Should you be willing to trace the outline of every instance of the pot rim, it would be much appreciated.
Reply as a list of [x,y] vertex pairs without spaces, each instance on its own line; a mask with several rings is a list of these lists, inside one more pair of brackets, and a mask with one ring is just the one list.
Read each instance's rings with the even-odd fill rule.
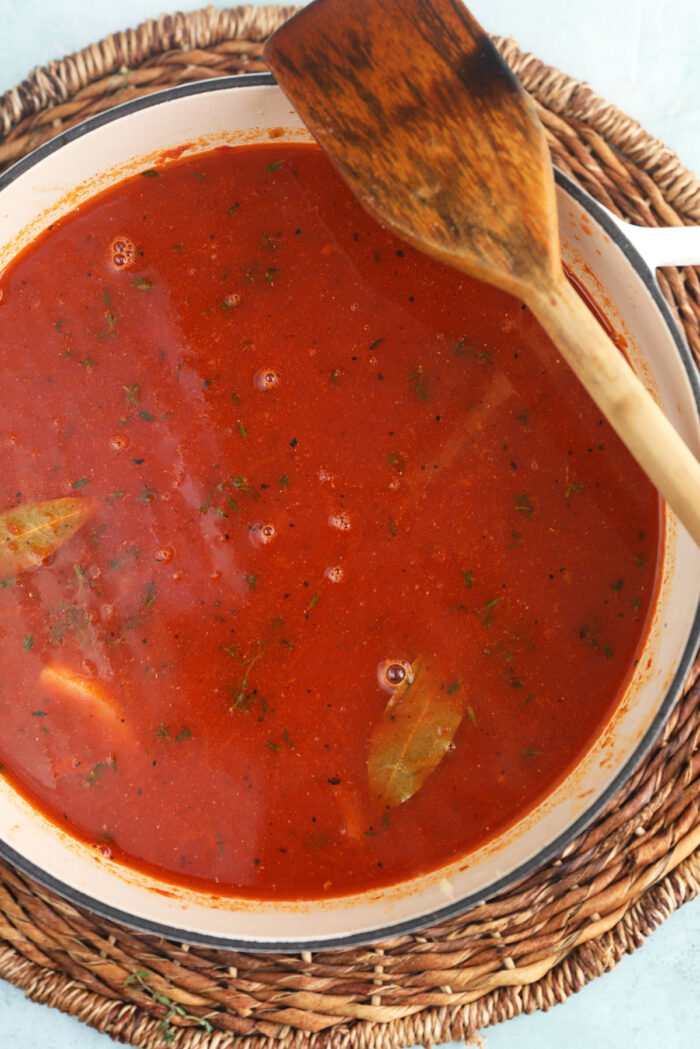
[[[458,915],[515,885],[547,862],[586,828],[610,802],[651,749],[681,694],[683,684],[692,665],[700,640],[700,601],[699,597],[686,644],[664,698],[653,720],[613,780],[580,816],[552,841],[523,863],[491,884],[486,891],[475,892],[414,918],[390,923],[368,931],[305,939],[263,940],[199,933],[154,921],[122,910],[81,891],[44,870],[0,839],[0,858],[63,898],[99,916],[148,934],[204,946],[253,952],[295,953],[304,950],[352,947],[416,931]],[[122,104],[90,117],[33,150],[0,175],[0,191],[37,164],[68,144],[105,125],[139,111],[180,98],[220,90],[277,85],[274,77],[267,72],[229,76],[174,86]],[[662,294],[654,272],[605,208],[555,166],[555,181],[575,203],[587,211],[623,254],[651,297],[671,335],[691,388],[697,416],[700,417],[700,380],[691,352]]]

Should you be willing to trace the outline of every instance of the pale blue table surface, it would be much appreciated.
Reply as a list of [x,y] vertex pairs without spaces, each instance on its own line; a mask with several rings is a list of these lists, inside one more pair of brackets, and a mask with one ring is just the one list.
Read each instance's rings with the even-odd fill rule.
[[[488,30],[515,38],[522,48],[575,77],[589,81],[595,89],[672,147],[692,170],[700,174],[700,0],[584,0],[578,4],[557,0],[471,0],[470,8]],[[518,1018],[485,1032],[487,1049],[592,1049],[628,1049],[688,1049],[700,1043],[700,899],[674,914],[635,954],[550,1013]],[[168,5],[162,0],[0,0],[0,93],[22,79],[31,68],[77,50],[117,30],[130,27],[165,10],[200,8],[205,2]],[[19,990],[0,980],[0,1049],[107,1049],[109,1038],[56,1011],[28,1001]]]

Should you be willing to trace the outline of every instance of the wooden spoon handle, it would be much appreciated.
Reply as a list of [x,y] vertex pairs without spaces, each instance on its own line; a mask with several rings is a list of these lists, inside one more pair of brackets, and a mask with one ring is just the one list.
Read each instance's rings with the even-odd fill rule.
[[700,546],[700,465],[655,401],[566,278],[562,276],[562,280],[545,294],[533,296],[528,304],[565,359],[642,468],[661,493],[695,540]]

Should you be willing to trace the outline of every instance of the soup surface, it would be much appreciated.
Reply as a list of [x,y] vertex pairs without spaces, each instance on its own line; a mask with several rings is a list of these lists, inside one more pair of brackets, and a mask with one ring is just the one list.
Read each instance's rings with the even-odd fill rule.
[[661,527],[660,500],[525,308],[510,297],[425,259],[376,226],[361,210],[315,147],[270,143],[169,162],[108,191],[55,226],[0,276],[0,353],[3,377],[0,495],[0,761],[9,781],[60,826],[117,859],[175,881],[258,898],[313,898],[363,890],[436,869],[498,834],[549,792],[581,757],[615,707],[640,651],[656,588]]

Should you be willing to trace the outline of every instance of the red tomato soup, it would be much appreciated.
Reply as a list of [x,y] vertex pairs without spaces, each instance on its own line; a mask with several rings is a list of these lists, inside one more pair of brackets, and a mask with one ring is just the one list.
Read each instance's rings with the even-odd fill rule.
[[60,827],[119,861],[179,883],[257,898],[317,898],[391,884],[452,862],[505,829],[546,795],[582,756],[616,707],[640,652],[656,591],[662,529],[659,498],[521,303],[411,251],[365,215],[314,146],[272,144],[219,150],[143,172],[63,219],[0,275],[0,348],[3,376],[0,496],[0,761],[8,781]]

